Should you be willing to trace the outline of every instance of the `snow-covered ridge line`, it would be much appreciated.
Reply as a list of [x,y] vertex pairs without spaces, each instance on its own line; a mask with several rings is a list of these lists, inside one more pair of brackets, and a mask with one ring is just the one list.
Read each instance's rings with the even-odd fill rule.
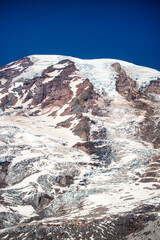
[[[144,87],[150,84],[150,81],[160,78],[160,72],[156,70],[146,67],[139,66],[125,61],[113,59],[92,59],[86,60],[68,56],[54,55],[32,55],[28,56],[34,64],[31,66],[19,76],[14,78],[13,81],[14,82],[24,78],[31,79],[37,77],[41,75],[42,71],[51,65],[57,64],[58,62],[63,60],[68,59],[74,62],[78,70],[79,70],[83,77],[88,78],[96,87],[100,88],[105,87],[109,88],[111,92],[115,87],[115,80],[116,74],[112,67],[112,63],[119,63],[129,76],[138,83],[139,87]],[[115,96],[115,91],[114,94]]]
[[[26,69],[19,75],[13,78],[12,82],[22,81],[25,79],[32,79],[41,76],[42,72],[47,68],[52,65],[56,65],[58,66],[54,66],[59,69],[59,71],[65,67],[65,64],[61,64],[61,67],[56,64],[63,60],[69,59],[69,60],[74,62],[76,67],[79,71],[80,77],[84,78],[88,78],[93,85],[98,89],[107,89],[107,93],[112,96],[118,95],[115,89],[115,82],[117,74],[111,65],[118,62],[130,78],[137,82],[137,86],[140,88],[147,87],[151,81],[155,80],[160,79],[160,72],[156,70],[146,67],[139,66],[125,61],[114,59],[82,59],[69,56],[57,55],[31,55],[27,57],[33,64]],[[2,70],[15,68],[16,70],[19,63],[15,61],[7,65]]]
[[147,67],[138,65],[125,61],[117,59],[104,58],[94,59],[81,59],[76,57],[61,55],[46,55],[37,54],[33,55],[29,55],[28,57],[33,61],[41,61],[42,59],[43,63],[45,61],[49,61],[47,62],[53,61],[53,62],[58,60],[59,61],[63,60],[64,59],[69,59],[75,62],[83,63],[87,63],[102,62],[106,62],[111,63],[118,62],[123,65],[133,65],[135,68],[135,66],[139,68],[143,68],[145,69],[152,70],[159,73],[160,75],[160,72],[157,70]]

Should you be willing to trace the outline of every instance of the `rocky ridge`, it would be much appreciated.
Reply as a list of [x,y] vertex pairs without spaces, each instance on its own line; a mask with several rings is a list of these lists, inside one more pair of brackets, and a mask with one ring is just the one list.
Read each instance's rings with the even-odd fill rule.
[[160,155],[159,151],[160,141],[160,123],[159,119],[160,113],[159,103],[160,85],[160,73],[155,70],[112,59],[86,60],[62,56],[52,56],[33,55],[18,60],[0,68],[0,190],[0,210],[1,222],[0,239],[105,239],[109,240],[128,239],[148,239],[158,240],[160,236],[160,225],[159,221]]

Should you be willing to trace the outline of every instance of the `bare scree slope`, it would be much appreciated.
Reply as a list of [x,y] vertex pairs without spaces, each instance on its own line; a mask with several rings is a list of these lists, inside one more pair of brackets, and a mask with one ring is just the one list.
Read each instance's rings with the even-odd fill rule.
[[83,60],[75,58],[62,56],[49,56],[33,55],[8,64],[0,69],[0,228],[0,239],[56,239],[97,240],[101,239],[114,240],[123,239],[136,240],[149,239],[156,240],[160,239],[160,229],[159,216],[160,206],[159,202],[160,182],[160,155],[159,151],[160,143],[160,71],[138,66],[122,61],[109,59],[89,60]]

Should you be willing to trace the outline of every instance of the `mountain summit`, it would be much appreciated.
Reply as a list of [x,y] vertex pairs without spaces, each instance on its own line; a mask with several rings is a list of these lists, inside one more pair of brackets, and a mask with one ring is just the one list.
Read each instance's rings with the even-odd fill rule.
[[160,72],[149,68],[139,66],[123,61],[111,59],[84,60],[71,57],[52,55],[32,55],[10,63],[0,68],[0,229],[0,239],[45,239],[50,240],[54,239],[97,240],[103,239],[110,240],[136,240],[151,239],[156,240],[160,239],[160,212],[159,196],[160,182],[160,149]]

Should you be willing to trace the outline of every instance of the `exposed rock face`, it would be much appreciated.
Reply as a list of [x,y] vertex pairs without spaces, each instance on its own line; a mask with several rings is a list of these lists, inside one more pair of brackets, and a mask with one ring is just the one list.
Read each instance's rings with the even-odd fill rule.
[[134,81],[128,76],[127,75],[123,68],[122,70],[120,63],[114,63],[112,66],[118,74],[118,77],[116,79],[116,88],[117,92],[118,92],[128,100],[128,101],[133,100],[136,98],[138,98],[138,90],[137,86],[136,81]]
[[7,161],[4,162],[0,162],[0,186],[3,187],[6,185],[5,180],[8,170],[8,165],[11,163]]
[[46,194],[45,194],[41,196],[40,195],[39,202],[40,208],[46,208],[44,207],[48,206],[48,204],[55,198]]
[[83,151],[92,156],[93,156],[93,159],[97,160],[97,159],[101,162],[108,164],[110,164],[113,157],[111,153],[111,147],[106,145],[104,141],[88,141],[84,143],[78,143],[74,146],[77,148]]
[[158,94],[160,94],[160,79],[155,80],[150,82],[149,86],[139,88],[136,82],[131,79],[121,67],[119,63],[116,63],[111,66],[117,71],[118,75],[116,79],[116,90],[129,101],[133,101],[134,105],[134,107],[139,109],[143,111],[145,111],[145,118],[143,122],[141,122],[141,126],[140,128],[141,132],[141,136],[145,141],[152,142],[155,148],[159,148],[160,138],[160,133],[159,135],[160,130],[159,111],[159,101],[156,100]]
[[25,57],[16,61],[6,65],[7,66],[1,67],[0,68],[1,73],[0,71],[1,85],[3,89],[4,87],[4,82],[3,84],[4,79],[6,79],[10,81],[5,82],[5,86],[7,87],[9,82],[11,81],[9,80],[14,80],[12,79],[18,76],[24,72],[29,67],[32,65],[33,65],[33,63],[30,59],[29,57]]
[[35,55],[26,57],[0,68],[0,220],[0,239],[77,239],[136,240],[148,239],[156,240],[160,239],[159,202],[160,176],[160,154],[159,150],[160,144],[160,111],[159,107],[160,95],[160,73],[155,70],[141,67],[121,61],[108,59],[98,60],[82,60],[70,57],[58,56],[41,56]]

